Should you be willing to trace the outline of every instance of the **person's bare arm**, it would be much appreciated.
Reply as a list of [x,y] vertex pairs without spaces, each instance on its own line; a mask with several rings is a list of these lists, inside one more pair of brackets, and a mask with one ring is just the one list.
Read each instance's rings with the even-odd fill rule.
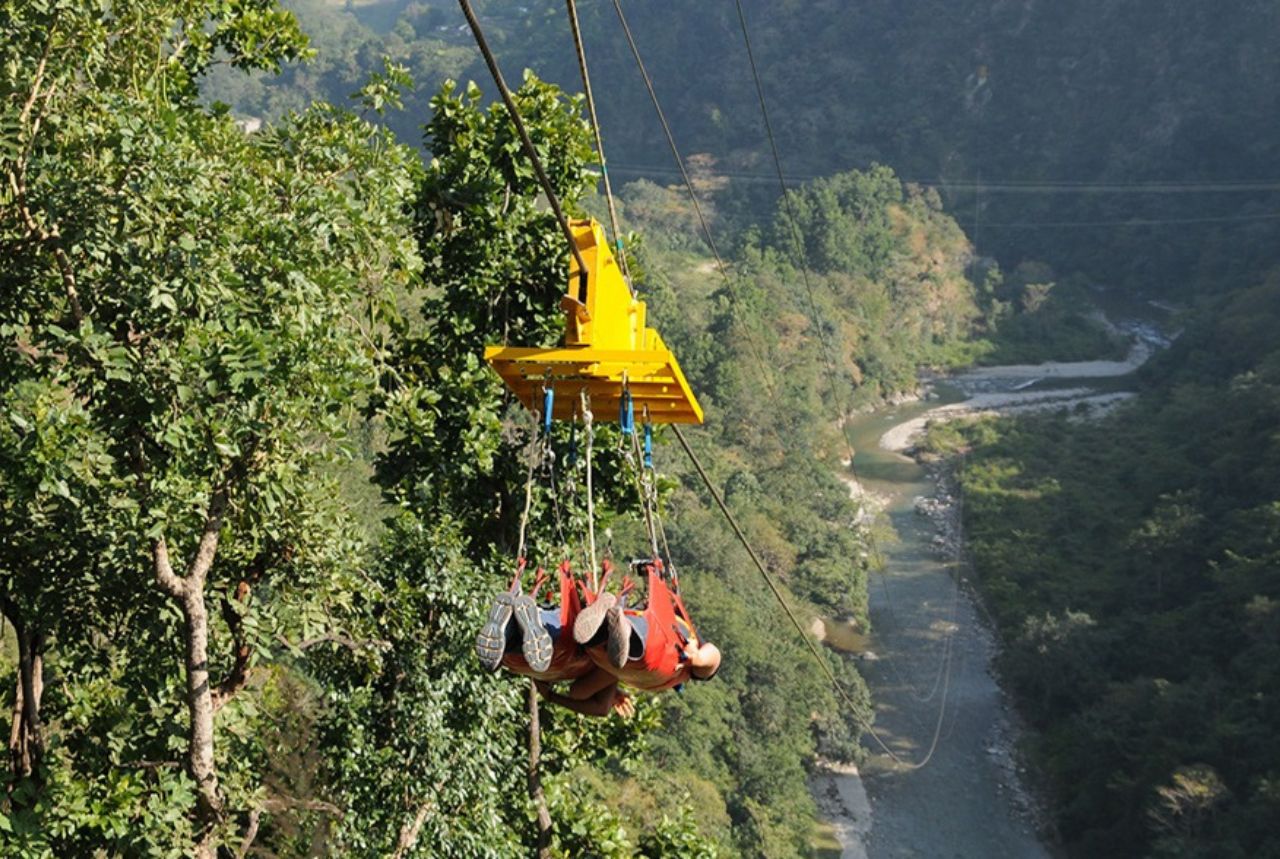
[[573,700],[587,700],[594,697],[604,690],[617,686],[617,678],[602,668],[596,667],[592,671],[573,681],[563,697]]
[[616,678],[602,669],[597,668],[575,681],[564,694],[553,691],[549,683],[539,681],[535,684],[546,701],[587,716],[604,717],[616,710],[626,718],[635,711],[628,696],[619,691]]

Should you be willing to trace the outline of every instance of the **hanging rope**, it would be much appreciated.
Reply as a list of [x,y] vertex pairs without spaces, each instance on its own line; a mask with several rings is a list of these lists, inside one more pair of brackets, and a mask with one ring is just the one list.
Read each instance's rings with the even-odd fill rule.
[[585,389],[581,392],[581,405],[584,424],[585,446],[585,458],[587,506],[587,521],[590,565],[589,572],[589,582],[592,590],[597,591],[599,586],[597,556],[594,523],[593,465],[592,460],[594,435],[593,416],[588,395]]
[[633,480],[641,506],[650,548],[651,557],[659,557],[656,530],[654,523],[651,486],[647,482],[641,465],[642,461],[638,438],[635,430],[633,406],[629,392],[624,388],[619,417],[622,430],[619,437],[619,449],[625,465]]
[[517,557],[524,560],[526,553],[526,533],[532,502],[535,466],[539,459],[538,452],[538,442],[535,429],[535,438],[531,440],[525,452],[528,458],[528,466],[524,490],[525,494],[524,504],[519,526],[518,548]]
[[586,265],[578,248],[570,226],[513,99],[471,6],[469,0],[458,0],[461,8],[512,121],[516,128],[526,155],[529,159],[577,264],[579,272],[579,300],[584,300],[588,275]]

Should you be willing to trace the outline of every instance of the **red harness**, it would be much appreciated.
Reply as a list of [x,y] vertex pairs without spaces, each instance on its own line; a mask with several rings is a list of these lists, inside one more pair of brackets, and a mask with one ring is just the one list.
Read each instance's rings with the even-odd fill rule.
[[521,653],[517,650],[504,655],[501,665],[510,672],[549,682],[554,682],[577,679],[593,669],[594,664],[590,656],[573,640],[573,624],[582,607],[575,580],[568,561],[563,561],[559,568],[561,632],[554,645],[552,659],[546,671],[537,673],[531,669]]
[[[660,691],[685,683],[691,676],[691,665],[683,656],[683,652],[690,639],[696,640],[696,632],[680,597],[669,588],[661,573],[662,562],[658,560],[649,566],[648,579],[648,607],[642,612],[635,613],[645,618],[648,627],[643,657],[629,661],[626,666],[620,669],[610,663],[604,646],[591,647],[587,651],[594,663],[618,677],[620,681],[636,689],[646,691]],[[681,629],[677,619],[683,622],[689,633]]]

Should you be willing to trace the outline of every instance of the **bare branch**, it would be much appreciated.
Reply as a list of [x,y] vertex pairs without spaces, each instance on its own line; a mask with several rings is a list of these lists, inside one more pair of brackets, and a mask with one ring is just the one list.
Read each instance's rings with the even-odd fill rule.
[[237,853],[237,859],[245,859],[256,837],[259,828],[261,813],[261,809],[253,809],[249,814],[248,825],[240,847]]
[[152,771],[156,770],[178,768],[181,764],[176,761],[158,761],[140,760],[138,761],[124,762],[118,765],[124,768],[147,770]]
[[65,294],[71,307],[73,317],[78,324],[84,320],[84,313],[79,298],[76,277],[69,257],[59,245],[60,233],[56,227],[51,230],[41,226],[32,213],[27,203],[25,184],[17,174],[10,172],[8,176],[10,185],[25,225],[29,233],[35,236],[40,243],[49,247],[53,255],[61,277]]
[[35,365],[42,358],[42,354],[39,349],[23,340],[20,336],[15,336],[13,349],[20,355],[31,365]]
[[[213,692],[213,709],[215,714],[236,694],[247,685],[250,673],[249,666],[252,650],[245,638],[243,630],[243,620],[240,614],[227,598],[222,599],[222,615],[232,634],[234,651],[234,660],[232,669]],[[249,583],[242,579],[237,586],[234,599],[242,605],[247,603],[250,591]]]
[[431,799],[421,804],[412,820],[406,821],[400,830],[397,845],[392,859],[401,859],[415,844],[422,826],[428,814],[435,804]]
[[202,535],[196,553],[187,569],[187,578],[192,582],[194,587],[201,588],[215,557],[224,514],[227,502],[227,495],[225,487],[219,486],[214,492],[210,502]]
[[177,599],[184,599],[187,592],[187,582],[175,574],[171,565],[166,542],[164,537],[160,536],[153,544],[153,554],[156,583],[164,592]]
[[344,811],[334,804],[318,800],[311,800],[282,795],[268,798],[262,802],[262,809],[269,812],[276,812],[295,809],[325,813],[340,818],[344,816]]
[[277,635],[277,640],[286,647],[291,649],[306,650],[317,645],[327,643],[335,643],[355,652],[362,650],[382,650],[390,647],[390,642],[379,639],[357,640],[334,633],[326,633],[326,634],[307,639],[296,643],[290,641],[282,635]]
[[20,124],[26,124],[39,93],[40,88],[47,65],[47,61],[51,53],[57,21],[58,11],[55,10],[53,19],[49,25],[45,45],[35,73],[31,92],[21,112],[19,119]]

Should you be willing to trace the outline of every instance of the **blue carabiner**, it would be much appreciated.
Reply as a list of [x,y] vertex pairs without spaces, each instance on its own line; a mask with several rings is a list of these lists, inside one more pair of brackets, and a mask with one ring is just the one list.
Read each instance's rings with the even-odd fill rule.
[[554,402],[554,390],[550,387],[544,387],[543,392],[543,425],[544,433],[549,435],[551,431]]
[[624,389],[620,402],[620,408],[619,421],[623,433],[627,435],[634,435],[634,412],[632,396],[629,390]]
[[653,460],[652,456],[653,448],[653,437],[652,424],[647,421],[644,425],[644,466],[649,469],[653,469]]

